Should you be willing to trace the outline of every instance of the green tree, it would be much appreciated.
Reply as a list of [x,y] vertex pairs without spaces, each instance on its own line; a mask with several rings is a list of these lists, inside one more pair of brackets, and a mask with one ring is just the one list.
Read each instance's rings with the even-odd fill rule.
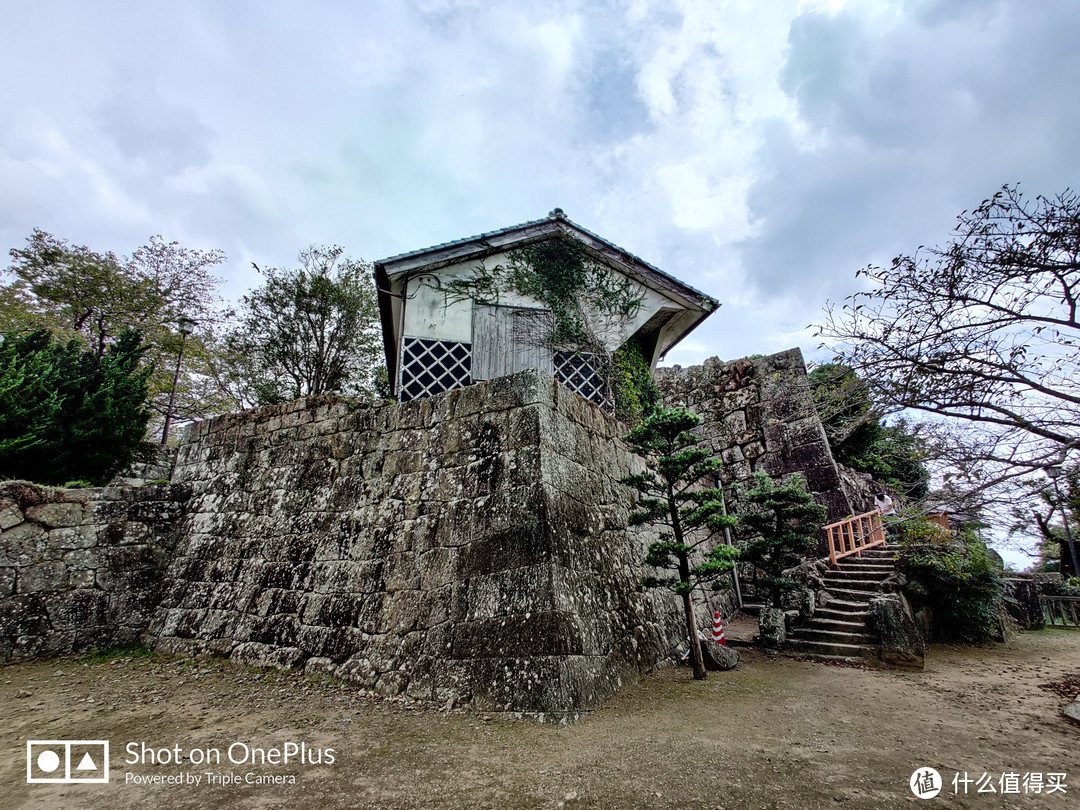
[[146,361],[153,370],[147,380],[149,404],[159,423],[164,419],[181,339],[176,327],[181,316],[195,320],[200,326],[185,342],[185,374],[180,377],[174,409],[181,419],[199,418],[221,411],[227,403],[210,383],[207,366],[215,346],[208,338],[221,315],[217,293],[218,280],[210,274],[213,267],[225,260],[222,251],[189,249],[156,235],[127,258],[72,244],[35,228],[24,248],[12,249],[7,283],[0,284],[0,331],[31,331],[48,328],[59,341],[77,340],[90,352],[102,357],[125,330],[137,329],[143,337]]
[[762,471],[754,474],[754,486],[741,494],[741,502],[755,508],[740,515],[739,522],[746,535],[753,538],[741,546],[741,560],[753,564],[765,574],[760,581],[767,590],[773,607],[781,607],[783,594],[799,587],[797,582],[784,576],[784,572],[804,562],[806,555],[817,543],[816,535],[827,513],[825,507],[817,504],[806,490],[802,477],[798,475],[791,476],[788,481],[778,484]]
[[370,396],[375,385],[381,346],[376,293],[369,263],[344,257],[342,247],[312,247],[300,253],[300,268],[293,270],[271,268],[261,272],[265,282],[243,298],[238,328],[224,338],[225,356],[233,360],[229,368],[219,369],[219,375],[242,399],[261,405],[334,391],[353,396]]
[[699,445],[701,439],[690,432],[701,422],[701,417],[683,409],[661,409],[654,412],[626,436],[626,441],[646,459],[646,471],[626,477],[623,481],[638,490],[641,496],[629,517],[630,525],[657,524],[667,527],[649,547],[644,562],[651,567],[672,572],[669,576],[648,576],[643,579],[645,587],[666,587],[681,597],[690,641],[690,654],[695,679],[704,679],[706,675],[700,647],[692,597],[693,587],[714,581],[722,574],[731,570],[739,551],[725,544],[709,544],[715,533],[735,524],[735,519],[724,514],[722,490],[701,482],[712,482],[722,463]]
[[817,366],[807,375],[817,409],[827,434],[834,459],[851,468],[868,474],[894,491],[902,492],[912,499],[923,499],[928,493],[930,476],[925,462],[926,446],[918,431],[901,418],[890,424],[885,424],[883,411],[873,403],[870,387],[849,367],[841,364],[831,363]]
[[141,364],[145,349],[137,332],[125,331],[100,354],[82,350],[75,339],[65,344],[53,340],[45,329],[26,334],[6,333],[0,337],[0,477],[26,479],[45,484],[62,484],[75,478],[103,485],[131,462],[144,437],[150,413],[146,406],[148,369]]

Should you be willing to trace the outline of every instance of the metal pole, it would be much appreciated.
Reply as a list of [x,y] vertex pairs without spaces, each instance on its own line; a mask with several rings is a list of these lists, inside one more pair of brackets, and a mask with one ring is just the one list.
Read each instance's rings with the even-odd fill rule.
[[[744,606],[737,568],[738,563],[737,558],[733,563],[732,572],[738,607],[741,610]],[[717,478],[717,487],[720,492],[722,509],[722,514],[726,517],[728,513],[726,509],[726,498],[719,478]],[[724,526],[725,545],[733,546],[733,542],[731,536],[730,527]]]
[[1077,553],[1069,525],[1069,518],[1066,510],[1065,503],[1057,483],[1057,477],[1052,478],[1062,516],[1066,537],[1067,544],[1069,549],[1074,577],[1080,577],[1080,565],[1078,565]]
[[171,423],[177,385],[186,341],[187,333],[182,331],[181,334],[181,345],[179,350],[177,363],[171,390],[169,403],[166,415],[161,443],[162,447],[167,444]]

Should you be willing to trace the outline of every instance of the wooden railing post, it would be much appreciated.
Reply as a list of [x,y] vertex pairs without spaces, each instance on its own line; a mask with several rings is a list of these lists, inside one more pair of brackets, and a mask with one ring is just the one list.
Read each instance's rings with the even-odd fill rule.
[[881,516],[878,509],[870,512],[842,520],[824,527],[829,545],[830,564],[835,565],[838,559],[854,554],[861,558],[861,551],[885,543],[886,539],[881,522]]

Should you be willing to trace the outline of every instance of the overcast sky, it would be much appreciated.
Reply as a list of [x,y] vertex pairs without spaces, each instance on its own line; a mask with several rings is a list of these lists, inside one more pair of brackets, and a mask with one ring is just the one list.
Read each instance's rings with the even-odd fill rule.
[[1080,4],[1072,0],[807,1],[459,2],[448,0],[337,2],[66,2],[4,0],[0,8],[0,248],[20,247],[34,226],[94,249],[128,253],[155,233],[192,247],[225,249],[224,293],[234,298],[258,282],[249,262],[288,267],[308,243],[340,244],[353,256],[372,260],[544,216],[557,205],[573,220],[722,301],[722,308],[667,359],[684,364],[801,346],[808,357],[821,356],[806,325],[821,318],[822,305],[855,291],[857,269],[947,237],[957,215],[1010,182],[1032,195],[1080,187]]

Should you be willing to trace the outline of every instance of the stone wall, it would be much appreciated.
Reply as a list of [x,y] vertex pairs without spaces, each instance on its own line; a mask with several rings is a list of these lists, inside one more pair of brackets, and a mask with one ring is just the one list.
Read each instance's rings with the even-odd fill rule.
[[[618,438],[626,428],[540,372],[528,372],[404,404],[353,406],[333,397],[318,397],[216,418],[190,427],[177,452],[170,485],[56,491],[12,482],[0,488],[0,660],[129,641],[144,629],[151,644],[187,654],[214,653],[243,663],[331,674],[391,694],[471,703],[474,707],[564,716],[592,708],[685,646],[680,604],[670,592],[640,586],[650,529],[626,528],[634,493],[618,480],[643,464]],[[834,519],[852,511],[812,404],[800,352],[794,350],[758,360],[661,370],[658,380],[668,402],[686,404],[704,417],[703,434],[724,461],[724,484],[743,482],[757,469],[775,476],[799,470]],[[731,607],[723,595],[709,607]]]
[[713,357],[700,366],[657,369],[657,383],[666,405],[683,405],[704,418],[700,429],[708,445],[724,462],[721,478],[730,499],[729,510],[738,511],[738,490],[730,486],[747,482],[753,473],[762,471],[776,478],[797,472],[803,475],[816,500],[828,509],[828,521],[839,520],[852,514],[854,510],[812,399],[801,351],[796,348],[753,360],[747,359],[724,363]]
[[160,485],[140,488],[52,489],[19,482],[0,482],[0,662],[46,654],[66,653],[91,647],[133,642],[148,624],[158,597],[160,575],[179,536],[180,518],[188,492],[184,486]]
[[332,674],[386,692],[442,701],[452,698],[487,709],[563,714],[594,708],[621,686],[668,657],[683,635],[676,599],[669,593],[644,591],[640,585],[646,536],[626,530],[632,492],[617,481],[641,464],[618,439],[621,427],[598,409],[535,371],[408,403],[356,408],[330,398],[312,399],[217,418],[193,426],[179,450],[173,480],[193,489],[180,546],[168,571],[150,633],[162,647],[191,654],[206,650],[245,663]]

